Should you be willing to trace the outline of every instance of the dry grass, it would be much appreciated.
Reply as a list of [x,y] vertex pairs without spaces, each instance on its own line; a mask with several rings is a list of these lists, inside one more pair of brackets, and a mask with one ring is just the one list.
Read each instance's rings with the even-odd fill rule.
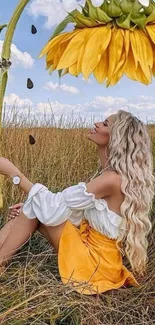
[[[140,289],[135,288],[121,289],[110,291],[98,296],[83,296],[75,292],[69,287],[63,285],[60,280],[57,263],[57,257],[45,239],[38,233],[13,257],[6,270],[1,274],[0,283],[0,324],[10,325],[26,325],[30,324],[43,325],[65,325],[101,325],[151,325],[155,324],[155,274],[155,246],[154,242],[155,234],[155,226],[149,237],[149,259],[148,274],[141,281],[142,285]],[[15,163],[26,176],[34,182],[41,182],[54,192],[61,190],[68,186],[75,184],[79,181],[85,181],[95,172],[97,165],[97,156],[95,146],[87,140],[86,135],[87,130],[84,128],[65,129],[57,128],[40,127],[34,128],[34,124],[28,129],[22,129],[17,126],[14,128],[5,128],[3,134],[3,155]],[[23,193],[13,187],[9,179],[5,179],[4,188],[4,211],[2,211],[1,225],[6,218],[9,206],[13,203],[21,201],[24,199]],[[36,144],[32,146],[29,143],[29,134],[32,134],[36,140]],[[149,128],[152,139],[155,138],[155,129],[151,125]],[[128,261],[124,259],[124,264],[129,267]],[[152,210],[152,222],[154,213]]]

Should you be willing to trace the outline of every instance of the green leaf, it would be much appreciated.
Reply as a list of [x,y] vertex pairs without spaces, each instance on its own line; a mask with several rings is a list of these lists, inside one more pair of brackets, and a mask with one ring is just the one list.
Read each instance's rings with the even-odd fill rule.
[[58,71],[59,78],[60,80],[62,75],[63,69],[59,70]]
[[131,17],[131,21],[140,28],[143,29],[145,27],[146,23],[146,18],[145,14],[132,14]]
[[155,21],[155,8],[154,8],[151,14],[147,17],[146,22],[146,24],[151,23]]
[[97,8],[97,13],[98,19],[97,20],[101,22],[107,23],[111,21],[112,21],[112,17],[111,19],[104,11],[99,8]]
[[3,28],[7,27],[7,24],[2,24],[4,25],[0,25],[0,33],[3,29]]
[[69,23],[73,23],[75,22],[74,15],[76,15],[78,12],[78,10],[75,10],[70,13],[68,15],[56,28],[50,40],[51,40],[55,37],[59,35],[67,26]]
[[121,16],[117,19],[116,20],[117,25],[122,28],[126,29],[130,29],[130,18],[131,14],[130,12],[128,16],[123,14],[122,16]]
[[88,9],[89,13],[89,17],[93,19],[93,20],[97,20],[98,19],[97,12],[97,11],[96,7],[93,6],[91,1],[89,0],[87,0]]

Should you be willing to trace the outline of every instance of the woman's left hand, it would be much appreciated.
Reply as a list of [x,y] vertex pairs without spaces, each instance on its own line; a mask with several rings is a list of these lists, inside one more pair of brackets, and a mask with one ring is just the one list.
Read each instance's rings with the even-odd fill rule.
[[16,176],[17,173],[18,175],[19,170],[15,165],[6,158],[2,157],[0,157],[0,174],[1,174],[12,177],[15,176]]

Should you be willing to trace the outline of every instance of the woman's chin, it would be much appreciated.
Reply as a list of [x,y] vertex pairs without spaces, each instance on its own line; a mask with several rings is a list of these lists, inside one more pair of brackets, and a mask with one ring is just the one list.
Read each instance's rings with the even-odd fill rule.
[[87,139],[95,143],[96,144],[95,138],[95,134],[89,133],[87,133]]

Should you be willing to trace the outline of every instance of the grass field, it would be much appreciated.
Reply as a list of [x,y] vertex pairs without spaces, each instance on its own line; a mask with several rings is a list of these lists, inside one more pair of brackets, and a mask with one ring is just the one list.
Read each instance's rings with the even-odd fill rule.
[[[53,253],[53,249],[42,236],[38,233],[14,256],[8,266],[6,271],[2,272],[0,279],[0,324],[11,325],[26,325],[30,324],[41,325],[110,325],[155,325],[155,231],[154,208],[151,213],[153,224],[153,230],[149,237],[149,257],[148,274],[141,281],[141,289],[133,288],[114,290],[103,294],[99,296],[83,296],[75,292],[69,287],[63,285],[60,280],[57,263],[57,256]],[[33,122],[30,128],[11,127],[3,129],[3,155],[13,162],[31,181],[42,183],[54,192],[61,190],[80,181],[86,181],[96,170],[98,163],[97,150],[93,143],[89,142],[86,136],[87,128],[80,128],[62,129],[60,123],[58,128],[44,127],[36,128]],[[14,203],[21,202],[25,198],[22,192],[18,189],[13,187],[11,181],[5,177],[3,190],[4,196],[4,208],[1,214],[1,226],[6,222],[8,210],[8,207]],[[155,129],[153,125],[148,127],[153,143],[154,157],[155,153],[154,141],[155,137]],[[29,145],[29,134],[34,136],[37,142],[33,145]],[[124,264],[130,269],[128,261],[124,258]]]

